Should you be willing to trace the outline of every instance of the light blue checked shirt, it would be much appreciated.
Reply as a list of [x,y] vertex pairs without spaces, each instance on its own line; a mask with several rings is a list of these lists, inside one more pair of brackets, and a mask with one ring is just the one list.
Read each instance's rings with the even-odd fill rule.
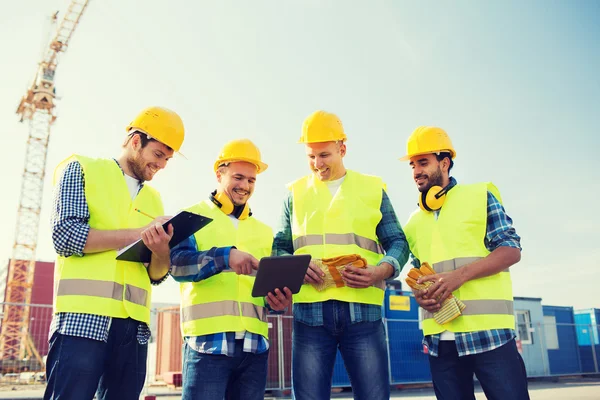
[[[506,246],[521,249],[520,238],[512,225],[512,220],[506,213],[504,208],[492,193],[488,192],[487,197],[487,222],[486,235],[483,239],[486,247],[490,252],[501,246]],[[455,333],[455,340],[457,351],[459,356],[478,354],[498,348],[507,343],[515,337],[515,333],[513,329],[495,329],[475,332]],[[437,357],[439,352],[440,334],[424,336],[423,344],[428,347],[428,351],[431,356]],[[411,254],[411,262],[416,268],[420,267],[420,261]],[[452,187],[457,184],[455,178],[451,177],[449,186]],[[435,211],[435,216],[439,215],[439,211]]]
[[[66,257],[84,257],[83,250],[85,246],[90,228],[89,223],[90,216],[85,194],[85,181],[81,165],[78,161],[73,161],[66,166],[55,189],[53,210],[51,218],[52,234],[52,240],[57,254]],[[50,326],[49,335],[49,340],[55,332],[69,336],[75,336],[107,342],[112,317],[98,315],[75,313],[55,313]],[[149,327],[144,323],[139,323],[138,328],[137,339],[140,344],[147,344],[151,334]],[[159,281],[151,281],[152,285],[157,285],[164,281],[167,276]],[[140,182],[138,192],[144,185]]]
[[[385,191],[382,191],[382,199],[380,207],[382,217],[376,228],[376,234],[385,252],[385,256],[380,260],[379,264],[386,262],[394,266],[394,273],[388,280],[393,280],[399,275],[401,268],[407,261],[410,253],[405,235],[398,221],[391,203]],[[291,225],[291,219],[293,212],[293,199],[290,191],[284,202],[282,215],[278,231],[275,236],[273,246],[273,255],[286,255],[294,253]],[[299,303],[293,305],[294,319],[310,326],[323,326],[323,302],[315,303]],[[359,303],[349,303],[351,323],[376,321],[382,318],[382,306]],[[348,210],[349,214],[353,210]]]
[[[236,247],[211,248],[207,251],[199,251],[195,237],[192,235],[171,250],[171,276],[178,282],[199,282],[229,269],[229,256],[231,249]],[[199,336],[185,336],[185,341],[190,348],[201,353],[234,356],[236,332],[223,332]],[[243,338],[243,352],[261,354],[269,349],[269,342],[264,336],[246,331]],[[266,302],[265,306],[270,310]]]

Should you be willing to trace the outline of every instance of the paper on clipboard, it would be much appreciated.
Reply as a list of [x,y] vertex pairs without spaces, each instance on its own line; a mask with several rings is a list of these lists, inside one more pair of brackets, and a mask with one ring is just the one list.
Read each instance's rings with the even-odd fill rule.
[[[181,211],[168,221],[162,225],[166,231],[169,224],[173,224],[173,235],[168,247],[172,248],[214,220],[207,217],[186,211]],[[149,263],[151,259],[151,252],[146,246],[141,239],[119,250],[115,259],[122,261]]]

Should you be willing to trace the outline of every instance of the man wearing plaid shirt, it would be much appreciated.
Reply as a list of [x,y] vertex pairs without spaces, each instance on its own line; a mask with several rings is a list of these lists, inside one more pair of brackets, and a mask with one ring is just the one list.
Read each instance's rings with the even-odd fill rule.
[[[90,400],[96,395],[101,400],[138,400],[144,384],[146,372],[147,343],[150,336],[148,325],[150,318],[151,284],[158,284],[166,278],[170,265],[169,242],[173,233],[172,226],[165,231],[161,225],[169,218],[163,216],[163,206],[158,192],[143,182],[151,180],[156,172],[164,168],[174,152],[179,150],[184,138],[184,128],[180,117],[172,111],[161,107],[151,107],[142,111],[127,128],[127,134],[120,157],[113,159],[97,159],[74,155],[58,166],[52,218],[52,240],[58,255],[55,272],[54,315],[49,334],[49,352],[46,365],[47,383],[44,399]],[[152,253],[149,265],[116,260],[117,250],[141,238]],[[158,216],[154,220],[136,211],[137,207],[148,214]]]
[[[491,183],[460,185],[449,174],[456,153],[446,132],[440,128],[423,126],[416,129],[408,140],[406,156],[401,159],[409,162],[419,191],[419,208],[404,227],[413,257],[413,265],[418,268],[422,262],[428,262],[437,273],[419,278],[418,283],[433,282],[428,289],[415,291],[415,299],[425,311],[423,319],[424,343],[428,349],[431,373],[437,398],[447,400],[475,399],[473,375],[477,377],[488,399],[529,399],[525,366],[516,346],[512,289],[509,268],[520,260],[520,239],[502,205],[499,190]],[[451,294],[460,300],[467,306],[457,318],[442,325],[436,324],[433,315]]]
[[183,400],[263,400],[265,393],[269,344],[267,314],[269,310],[282,311],[291,303],[291,291],[287,288],[277,289],[265,298],[251,296],[258,259],[270,255],[273,239],[272,229],[252,216],[248,202],[254,191],[257,175],[267,170],[267,164],[263,163],[258,149],[249,139],[236,139],[225,144],[214,164],[218,187],[209,197],[186,210],[211,218],[212,222],[173,248],[171,255],[172,265],[171,276],[181,284],[181,323],[185,342],[183,354]]

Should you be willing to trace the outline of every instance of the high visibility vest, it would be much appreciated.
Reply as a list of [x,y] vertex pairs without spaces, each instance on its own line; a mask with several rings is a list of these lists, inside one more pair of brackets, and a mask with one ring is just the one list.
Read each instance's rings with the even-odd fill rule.
[[[384,252],[376,234],[376,228],[382,217],[381,210],[382,194],[385,186],[381,178],[362,174],[349,170],[334,197],[327,186],[312,174],[299,179],[288,186],[292,193],[292,231],[294,254],[310,254],[314,260],[352,254],[357,254],[365,258],[369,265],[376,265],[382,259]],[[356,289],[344,286],[318,291],[310,284],[304,284],[298,294],[293,295],[293,302],[298,303],[308,303],[321,302],[333,299],[347,302],[371,304],[382,306],[385,285],[382,281],[369,288]]]
[[[255,298],[251,296],[255,275],[238,275],[230,268],[199,282],[180,283],[181,303],[181,327],[183,336],[197,336],[225,332],[248,331],[268,337],[267,311],[264,297]],[[270,255],[273,241],[273,232],[271,228],[251,216],[238,222],[237,229],[230,217],[207,199],[191,207],[186,210],[214,219],[213,221],[194,235],[199,250],[208,250],[214,247],[236,246],[237,249],[251,254],[258,259]]]
[[[75,255],[68,257],[58,256],[55,271],[54,309],[56,313],[66,312],[93,314],[121,318],[129,317],[146,323],[150,323],[151,284],[146,267],[141,263],[116,260],[117,250],[111,250],[95,253],[88,253],[81,257]],[[75,155],[68,158],[56,168],[55,178],[70,161],[77,160],[81,165],[85,181],[85,194],[90,216],[89,225],[92,229],[105,230],[114,230],[140,228],[151,222],[149,218],[135,211],[136,207],[152,215],[159,216],[164,214],[162,202],[158,192],[146,184],[142,188],[132,202],[123,172],[113,159],[96,159]]]
[[[404,228],[411,252],[422,262],[428,262],[437,273],[453,271],[489,255],[484,243],[487,226],[487,191],[493,193],[496,198],[501,201],[498,189],[491,182],[466,185],[456,185],[448,193],[437,220],[432,212],[418,210],[413,213]],[[431,313],[424,311],[423,328],[425,335],[440,333],[446,330],[454,332],[468,332],[494,329],[515,328],[512,285],[509,269],[494,275],[469,281],[452,293],[465,303],[466,307],[461,316],[441,326],[435,322]]]

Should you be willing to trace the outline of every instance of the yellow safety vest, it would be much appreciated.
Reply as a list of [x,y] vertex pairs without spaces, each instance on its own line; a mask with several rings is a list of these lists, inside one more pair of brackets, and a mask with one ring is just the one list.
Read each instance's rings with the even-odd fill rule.
[[[141,263],[120,261],[116,260],[117,251],[111,250],[97,253],[88,253],[83,256],[57,257],[55,277],[54,310],[58,313],[65,312],[82,313],[121,318],[129,317],[146,323],[150,322],[151,285],[146,267]],[[151,222],[149,218],[135,211],[136,207],[152,215],[159,216],[164,214],[162,202],[158,192],[146,184],[142,188],[132,202],[123,173],[115,161],[110,159],[96,159],[75,155],[60,163],[55,172],[55,179],[68,163],[75,160],[81,165],[85,181],[85,194],[90,215],[89,225],[92,229],[105,230],[114,230],[140,228]]]
[[[501,202],[501,198],[498,190],[491,182],[466,185],[456,185],[448,193],[437,220],[432,212],[418,210],[412,214],[404,229],[412,253],[422,262],[428,262],[437,273],[452,271],[485,257],[489,254],[484,242],[487,225],[487,192],[490,191]],[[512,285],[509,269],[491,276],[468,281],[452,294],[465,303],[466,307],[461,316],[441,326],[434,321],[432,313],[424,312],[423,329],[425,335],[440,333],[446,330],[454,332],[468,332],[494,329],[515,328],[513,305]]]
[[[181,325],[183,336],[199,336],[223,332],[248,331],[268,337],[267,311],[264,298],[251,297],[255,276],[238,275],[232,270],[228,269],[201,281],[180,284],[181,302]],[[199,250],[208,250],[213,247],[221,247],[236,246],[237,249],[251,254],[258,259],[270,255],[273,241],[273,232],[271,228],[253,217],[240,220],[236,229],[230,218],[211,202],[207,200],[190,207],[186,210],[214,219],[213,221],[194,235]]]
[[[314,260],[350,254],[358,254],[365,258],[369,265],[376,265],[382,258],[384,253],[376,234],[376,228],[382,217],[381,211],[382,193],[385,187],[381,178],[347,170],[347,175],[333,198],[327,185],[311,174],[295,181],[288,186],[292,193],[292,231],[294,254],[310,254]],[[321,302],[333,299],[347,302],[383,305],[385,282],[379,282],[370,288],[357,289],[344,286],[339,288],[329,288],[319,293],[310,283],[302,285],[300,292],[292,297],[295,303],[308,303]]]

